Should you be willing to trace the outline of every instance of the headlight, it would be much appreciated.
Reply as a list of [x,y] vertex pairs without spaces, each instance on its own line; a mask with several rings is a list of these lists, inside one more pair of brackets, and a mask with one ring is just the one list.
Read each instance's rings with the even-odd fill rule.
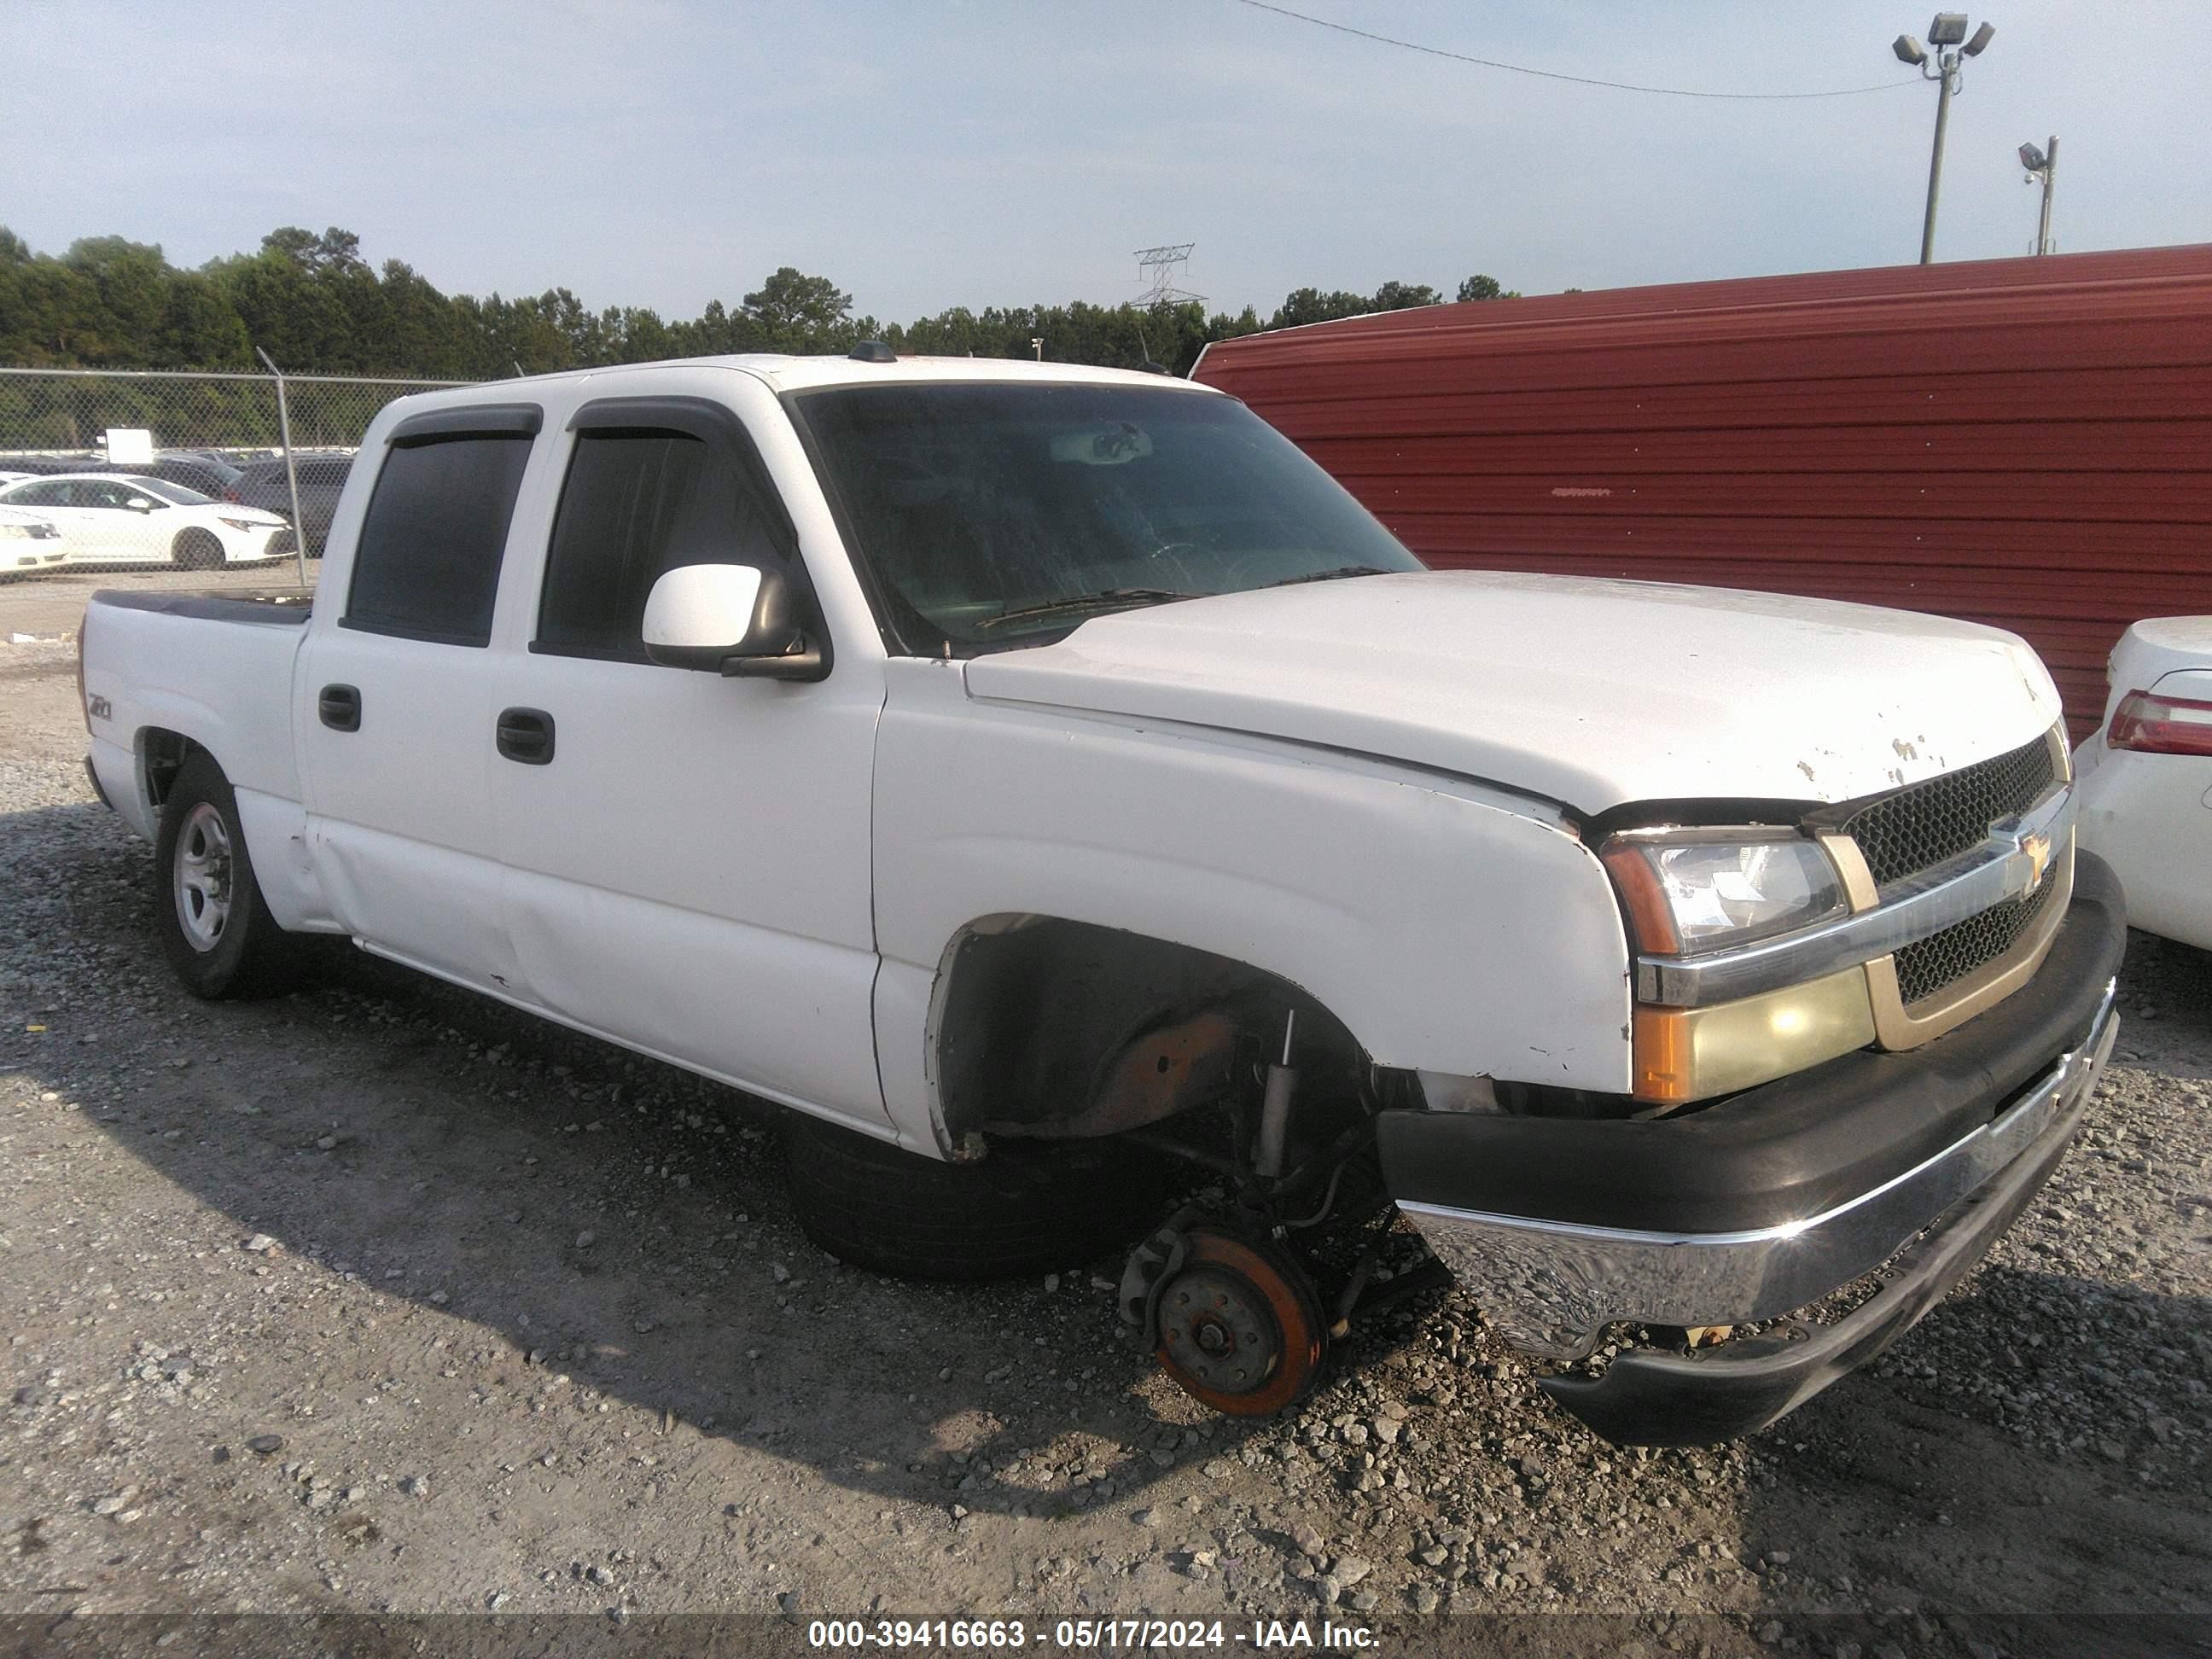
[[1641,951],[1662,955],[1692,955],[1754,943],[1842,915],[1847,908],[1837,869],[1817,844],[1802,837],[1752,828],[1629,833],[1607,841],[1601,854],[1622,897]]
[[46,532],[46,526],[17,522],[0,522],[0,538],[35,538]]
[[[1620,896],[1638,951],[1649,955],[1692,956],[1762,941],[1846,914],[1848,908],[1837,868],[1819,844],[1784,830],[1750,827],[1629,832],[1606,842],[1600,853]],[[1640,1100],[1677,1105],[1756,1085],[1872,1042],[1875,1037],[1865,969],[1855,966],[1818,980],[1732,1002],[1691,1009],[1637,1005],[1633,1018],[1633,1096]]]
[[275,528],[274,525],[258,520],[223,516],[219,516],[219,522],[234,530],[248,532]]

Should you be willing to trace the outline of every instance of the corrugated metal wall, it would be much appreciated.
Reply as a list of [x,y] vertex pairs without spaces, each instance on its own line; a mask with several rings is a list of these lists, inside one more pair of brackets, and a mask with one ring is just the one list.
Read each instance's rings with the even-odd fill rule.
[[1328,468],[1431,565],[1627,576],[1788,592],[1941,612],[2010,628],[2034,643],[2057,678],[2077,738],[2094,727],[2103,705],[2105,655],[2128,623],[2148,615],[2212,613],[2212,246],[1717,282],[1431,307],[1224,342],[1207,350],[1196,377],[1241,396]]

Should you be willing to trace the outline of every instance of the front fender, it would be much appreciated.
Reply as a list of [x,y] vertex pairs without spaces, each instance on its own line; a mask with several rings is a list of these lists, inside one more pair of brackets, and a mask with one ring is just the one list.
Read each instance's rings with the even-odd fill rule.
[[1332,1011],[1379,1065],[1618,1092],[1630,1087],[1628,956],[1623,925],[1603,870],[1556,809],[1485,786],[1268,739],[968,700],[949,664],[896,673],[878,736],[876,797],[876,928],[885,969],[878,1034],[889,1097],[897,1073],[927,1100],[928,989],[961,932],[982,916],[1030,913],[1126,930],[1228,957],[1296,984]]

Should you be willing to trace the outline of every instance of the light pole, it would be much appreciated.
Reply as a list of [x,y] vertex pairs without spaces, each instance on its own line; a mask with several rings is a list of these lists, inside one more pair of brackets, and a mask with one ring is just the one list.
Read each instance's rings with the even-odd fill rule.
[[1910,33],[1899,36],[1892,49],[1900,61],[1919,67],[1923,78],[1939,83],[1939,100],[1932,149],[1920,258],[1920,264],[1931,264],[1945,133],[1950,100],[1961,81],[1961,58],[1978,56],[1994,39],[1994,27],[1985,21],[1968,39],[1966,15],[1948,12],[1936,14],[1929,31],[1929,46],[1936,49],[1932,65],[1929,52]]
[[1029,342],[1033,350],[1036,361],[1041,362],[1043,341],[1041,337],[1032,337]]
[[2018,154],[2027,173],[2027,182],[2034,183],[2039,175],[2042,186],[2040,216],[2036,252],[2039,256],[2051,252],[2051,226],[2055,182],[2057,138],[2054,134],[2049,137],[2047,149],[2039,150],[2032,143],[2021,145]]

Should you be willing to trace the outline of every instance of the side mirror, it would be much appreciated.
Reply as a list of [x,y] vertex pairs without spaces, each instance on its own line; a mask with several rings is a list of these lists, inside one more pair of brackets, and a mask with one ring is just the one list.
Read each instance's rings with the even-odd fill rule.
[[129,510],[143,514],[154,511],[154,504],[152,501],[142,495],[133,495],[126,501],[125,505]]
[[662,665],[720,672],[729,677],[808,681],[822,679],[829,671],[819,646],[799,621],[799,607],[788,581],[781,573],[750,566],[713,564],[679,567],[660,575],[649,593],[643,617],[643,643],[651,659]]

